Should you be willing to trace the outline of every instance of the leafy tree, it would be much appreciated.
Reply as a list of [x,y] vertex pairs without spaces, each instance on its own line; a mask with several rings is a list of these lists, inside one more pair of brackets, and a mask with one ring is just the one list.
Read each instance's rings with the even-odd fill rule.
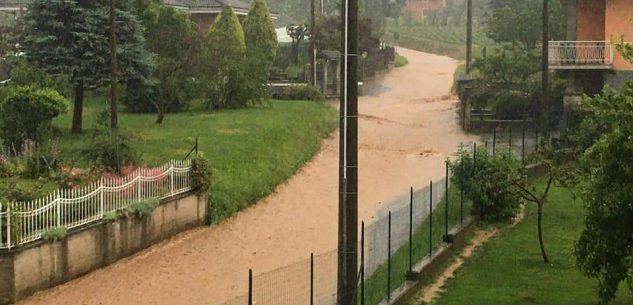
[[[597,279],[599,296],[602,304],[606,304],[613,299],[621,282],[626,281],[633,292],[633,206],[633,193],[629,190],[633,189],[633,146],[631,140],[633,136],[633,82],[630,82],[618,91],[606,90],[600,95],[583,100],[582,108],[586,115],[580,125],[579,131],[575,138],[576,144],[581,150],[588,146],[580,159],[578,186],[581,198],[587,210],[584,229],[575,247],[577,265],[586,276]],[[589,134],[581,134],[587,130]]]
[[[96,1],[48,1],[39,0],[31,2],[25,17],[25,29],[22,39],[22,47],[30,63],[36,64],[50,74],[67,74],[73,89],[74,99],[72,132],[81,133],[82,125],[83,100],[85,91],[102,87],[110,80],[109,2],[104,0]],[[116,20],[117,54],[119,67],[117,80],[124,81],[131,78],[145,78],[151,74],[153,57],[145,49],[145,43],[142,33],[142,27],[133,11],[130,2],[121,0],[117,2]]]
[[242,72],[246,49],[243,30],[233,10],[228,6],[224,6],[221,12],[209,30],[206,41],[207,41],[207,72],[210,79],[210,90],[213,100],[208,103],[214,108],[233,107],[243,106],[248,101],[240,100],[239,92],[241,83],[240,82],[243,78]]
[[247,68],[249,69],[249,76],[246,83],[248,94],[247,99],[259,99],[264,97],[268,94],[267,87],[268,74],[276,55],[278,43],[274,25],[269,11],[264,0],[255,0],[246,18],[243,23],[243,27],[246,47]]
[[480,149],[476,154],[460,149],[455,161],[450,164],[453,174],[454,183],[464,190],[465,195],[473,199],[473,208],[483,220],[491,222],[511,221],[519,211],[521,200],[517,183],[524,185],[526,177],[522,170],[521,163],[510,153],[498,153],[495,157]]
[[294,64],[298,64],[299,60],[299,47],[301,43],[304,39],[308,33],[308,28],[303,25],[288,25],[286,28],[287,35],[291,37],[292,41],[292,60]]
[[50,130],[53,119],[66,111],[68,106],[66,99],[53,89],[43,89],[27,86],[12,87],[4,100],[0,101],[0,138],[4,140],[4,145],[12,147],[20,147],[25,140],[39,141],[45,133]]
[[[493,10],[492,14],[487,22],[488,26],[488,36],[498,42],[504,42],[519,43],[530,50],[535,49],[542,40],[542,10],[543,0],[496,0],[490,3]],[[563,39],[565,36],[565,13],[563,5],[557,0],[548,0],[550,5],[550,34],[553,39]]]
[[125,102],[128,109],[138,112],[147,112],[155,110],[157,114],[157,123],[162,123],[165,113],[179,111],[186,106],[187,101],[193,98],[192,85],[192,78],[196,76],[199,69],[197,67],[200,60],[201,41],[197,35],[196,26],[186,13],[172,7],[150,2],[145,7],[141,15],[146,28],[146,43],[148,50],[157,55],[156,60],[156,67],[153,74],[153,78],[148,82],[143,79],[132,79],[128,81],[128,90]]

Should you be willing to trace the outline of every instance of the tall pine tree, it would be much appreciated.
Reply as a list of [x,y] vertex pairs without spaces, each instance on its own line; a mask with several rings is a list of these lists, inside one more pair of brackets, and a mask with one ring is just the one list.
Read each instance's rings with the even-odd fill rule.
[[245,84],[247,92],[245,98],[249,100],[260,100],[268,95],[267,82],[270,68],[275,58],[277,50],[278,44],[276,33],[269,9],[263,0],[255,0],[243,24],[244,34],[246,46],[246,63],[249,73],[247,81]]
[[223,108],[228,107],[232,108],[244,106],[247,101],[243,100],[240,95],[241,80],[243,79],[243,72],[245,53],[246,49],[243,30],[237,17],[231,7],[225,5],[221,12],[209,30],[207,37],[207,62],[209,66],[208,72],[210,79],[211,94],[209,104],[212,108]]
[[[67,75],[73,88],[74,95],[72,133],[80,133],[82,129],[82,118],[84,95],[85,91],[95,89],[106,85],[110,79],[110,25],[109,20],[110,2],[106,0],[92,1],[57,1],[35,0],[29,5],[25,19],[25,30],[23,34],[23,49],[29,62],[34,63],[47,72],[53,74],[63,74]],[[117,75],[118,81],[123,82],[130,78],[147,78],[153,69],[153,55],[145,50],[145,41],[143,35],[143,29],[137,18],[129,1],[117,0],[116,22],[117,54],[119,67]]]

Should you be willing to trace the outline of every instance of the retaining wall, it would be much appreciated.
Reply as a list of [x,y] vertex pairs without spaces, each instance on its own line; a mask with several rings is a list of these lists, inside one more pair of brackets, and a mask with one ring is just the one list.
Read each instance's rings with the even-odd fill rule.
[[130,216],[110,221],[99,222],[72,230],[62,240],[53,242],[40,241],[24,245],[18,248],[6,251],[0,251],[0,304],[10,304],[27,297],[38,291],[44,290],[74,279],[126,257],[185,230],[204,224],[206,209],[206,196],[199,196],[193,193],[186,193],[163,201],[149,217]]

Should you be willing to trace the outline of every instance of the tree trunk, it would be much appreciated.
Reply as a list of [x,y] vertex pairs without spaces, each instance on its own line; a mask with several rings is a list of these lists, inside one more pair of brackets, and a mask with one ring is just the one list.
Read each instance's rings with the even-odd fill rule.
[[298,64],[298,57],[299,53],[298,51],[299,43],[298,41],[296,42],[293,41],[292,46],[292,58],[293,64]]
[[111,75],[110,110],[111,110],[110,117],[111,121],[110,124],[112,129],[116,129],[118,125],[117,96],[117,76],[118,70],[117,66],[116,41],[116,24],[115,20],[116,8],[114,2],[114,0],[110,0],[110,48],[111,70]]
[[72,127],[71,131],[73,134],[77,134],[81,133],[82,129],[82,115],[83,109],[84,91],[84,87],[83,82],[79,82],[75,84],[74,91],[74,99],[73,114]]
[[542,256],[543,260],[545,263],[549,263],[549,260],[545,250],[542,233],[542,221],[543,207],[543,203],[541,202],[537,203],[538,207],[538,218],[537,222],[538,230],[538,235],[540,246]]
[[157,107],[157,118],[155,122],[157,124],[162,124],[163,120],[165,116],[165,112],[163,108],[164,107]]

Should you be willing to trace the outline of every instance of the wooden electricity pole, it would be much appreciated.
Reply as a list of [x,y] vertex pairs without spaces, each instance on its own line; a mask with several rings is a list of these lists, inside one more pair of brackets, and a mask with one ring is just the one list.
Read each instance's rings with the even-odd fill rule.
[[116,49],[117,49],[116,40],[116,13],[115,0],[110,0],[110,49],[111,71],[111,81],[110,104],[110,119],[111,119],[110,123],[111,129],[116,129],[118,125],[117,104],[117,75],[118,71]]
[[467,39],[466,62],[466,74],[470,74],[472,62],[472,46],[473,42],[472,41],[473,19],[473,4],[472,0],[468,0],[467,7]]
[[341,59],[342,66],[341,73],[341,89],[342,93],[340,97],[340,138],[339,199],[338,262],[337,294],[337,305],[354,305],[357,283],[358,261],[357,249],[358,233],[358,116],[358,81],[357,77],[358,57],[358,26],[357,22],[358,0],[342,0],[342,47],[343,53]]
[[549,5],[548,0],[543,0],[543,9],[542,16],[543,22],[542,45],[542,98],[540,107],[539,112],[539,125],[549,129],[549,121],[548,123],[549,107],[548,99],[549,93],[549,67],[548,63],[549,53]]

